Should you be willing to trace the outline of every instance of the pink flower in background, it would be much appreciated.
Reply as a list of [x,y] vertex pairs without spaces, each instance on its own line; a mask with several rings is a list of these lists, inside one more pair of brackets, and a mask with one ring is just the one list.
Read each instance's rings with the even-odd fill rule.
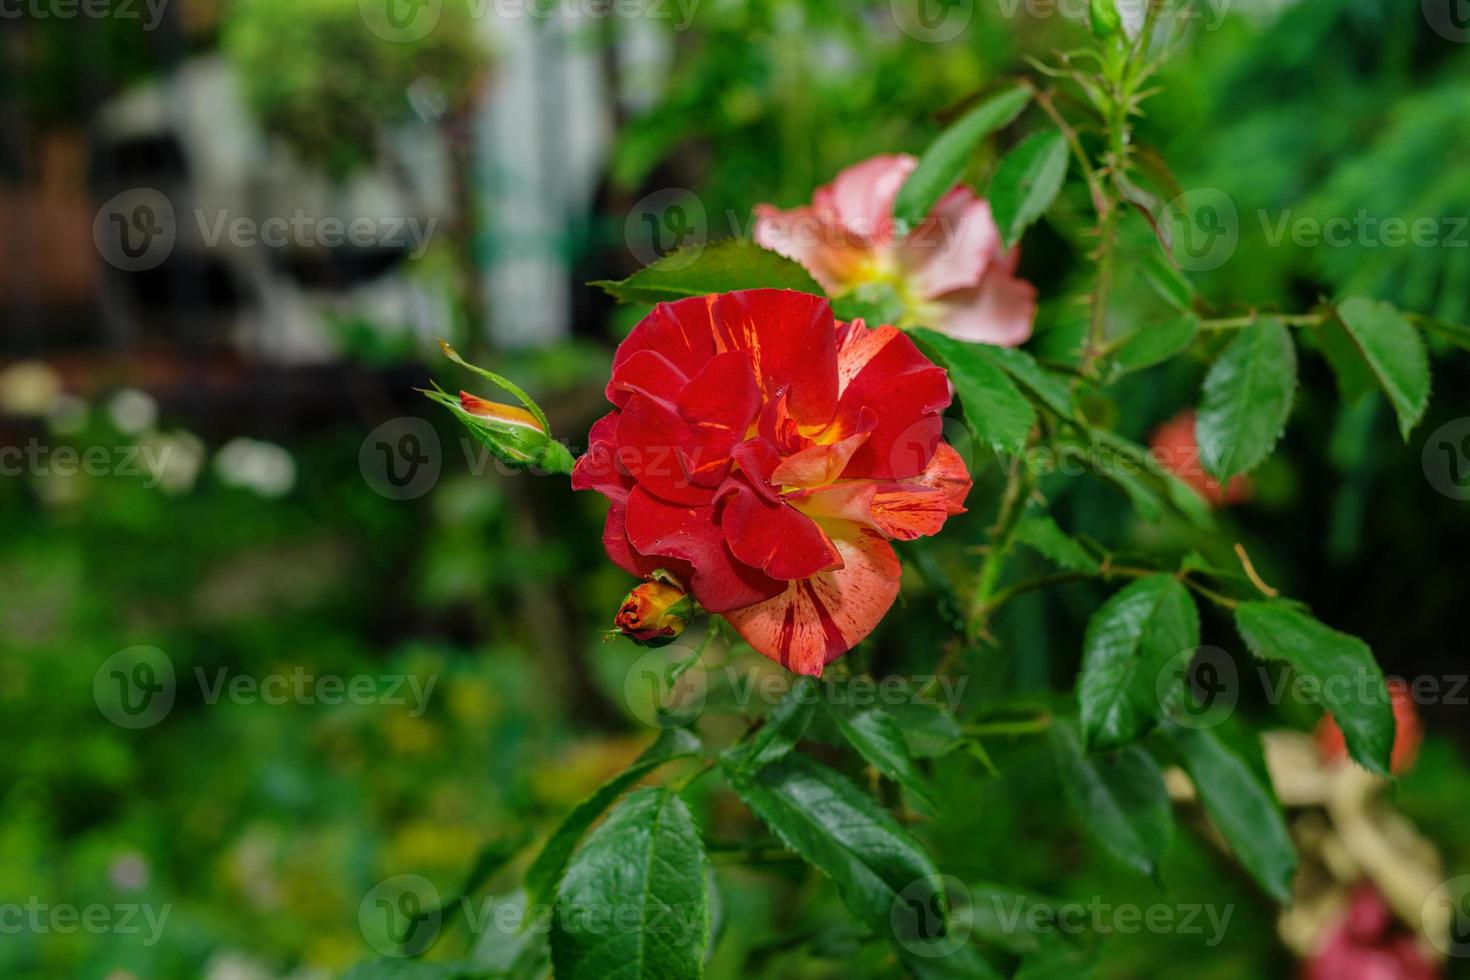
[[1342,920],[1325,933],[1316,951],[1300,972],[1302,980],[1438,980],[1443,974],[1422,952],[1413,934],[1394,920],[1392,912],[1383,898],[1371,884],[1363,883],[1354,890],[1346,913]]
[[1014,275],[1019,250],[1006,251],[988,204],[967,187],[959,184],[942,196],[925,222],[904,238],[896,237],[892,213],[895,197],[917,163],[908,155],[878,155],[842,170],[830,184],[817,188],[810,205],[783,211],[767,204],[756,206],[755,242],[800,263],[829,294],[837,298],[866,285],[891,286],[903,306],[900,327],[925,326],[962,340],[1005,346],[1018,346],[1030,338],[1036,309],[1036,288]]

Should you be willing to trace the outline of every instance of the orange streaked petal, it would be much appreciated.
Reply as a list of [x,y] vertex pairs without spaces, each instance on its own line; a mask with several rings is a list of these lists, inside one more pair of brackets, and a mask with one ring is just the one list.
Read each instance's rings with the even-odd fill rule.
[[460,391],[460,406],[468,413],[477,417],[496,420],[508,424],[530,428],[540,432],[545,431],[537,419],[528,411],[519,407],[489,401],[464,391]]
[[817,676],[832,661],[866,637],[889,610],[898,594],[901,566],[891,547],[874,531],[852,527],[850,534],[832,539],[843,560],[843,567],[789,583],[785,591],[769,600],[724,613],[727,619],[757,651],[797,673]]
[[887,537],[908,540],[938,533],[949,516],[964,512],[963,502],[973,484],[963,460],[949,444],[941,442],[925,471],[917,478],[905,481],[847,481],[786,495],[787,502],[812,518],[853,522],[875,529]]

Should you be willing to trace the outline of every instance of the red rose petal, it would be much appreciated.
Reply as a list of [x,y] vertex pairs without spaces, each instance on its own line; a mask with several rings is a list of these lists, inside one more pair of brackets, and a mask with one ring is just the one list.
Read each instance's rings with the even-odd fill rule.
[[796,672],[816,676],[833,660],[865,638],[888,611],[897,595],[901,568],[892,548],[875,532],[857,528],[852,535],[833,539],[844,566],[787,585],[782,593],[764,602],[725,613],[727,619],[758,652]]
[[756,289],[719,295],[712,308],[716,342],[722,351],[748,350],[757,383],[768,401],[785,394],[790,417],[805,425],[822,425],[831,420],[837,399],[835,331],[829,301],[813,295],[786,290]]
[[854,334],[851,327],[844,339],[843,355],[862,362],[844,387],[834,422],[843,433],[858,431],[864,409],[872,410],[879,421],[866,443],[854,453],[843,473],[844,478],[903,479],[920,474],[926,468],[943,433],[939,413],[950,404],[948,381],[944,371],[924,356],[908,337],[889,325],[864,334]]
[[710,612],[722,612],[758,603],[783,591],[785,584],[739,562],[731,553],[716,522],[712,505],[689,507],[661,501],[639,486],[630,495],[627,507],[626,525],[628,539],[636,550],[645,555],[680,559],[690,563],[693,572],[687,583],[700,604]]

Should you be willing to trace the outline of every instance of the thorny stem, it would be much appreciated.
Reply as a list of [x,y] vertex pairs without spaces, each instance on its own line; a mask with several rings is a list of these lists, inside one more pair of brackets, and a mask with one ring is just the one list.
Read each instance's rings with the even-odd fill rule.
[[1100,219],[1107,208],[1107,200],[1096,172],[1076,131],[1056,107],[1054,103],[1055,93],[1050,89],[1041,90],[1033,87],[1035,101],[1052,120],[1066,140],[1086,180],[1094,207]]
[[[1116,578],[1138,578],[1167,573],[1160,569],[1135,566],[1115,566],[1106,561],[1095,571],[1072,571],[1056,573],[1017,583],[994,594],[989,601],[984,612],[987,616],[1021,595],[1058,585],[1095,579],[1106,581]],[[1212,589],[1192,579],[1182,572],[1175,575],[1180,582],[1197,594],[1226,609],[1233,610],[1239,605],[1239,601]]]
[[989,610],[989,601],[1014,538],[1014,533],[1023,509],[1022,505],[1029,491],[1031,475],[1022,456],[1012,459],[1011,468],[1001,500],[995,525],[991,531],[991,543],[981,567],[967,618],[967,632],[972,642],[983,634]]

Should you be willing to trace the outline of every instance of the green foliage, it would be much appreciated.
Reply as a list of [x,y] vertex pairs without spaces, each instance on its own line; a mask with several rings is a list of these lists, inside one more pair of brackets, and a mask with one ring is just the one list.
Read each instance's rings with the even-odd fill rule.
[[845,738],[869,764],[886,777],[899,783],[932,813],[934,806],[930,793],[905,741],[898,720],[880,706],[854,710],[849,705],[837,706],[823,700],[823,705]]
[[610,779],[568,813],[557,826],[525,874],[525,885],[528,905],[535,905],[549,900],[563,875],[576,845],[589,828],[618,796],[637,783],[656,768],[670,761],[697,753],[700,748],[698,740],[685,729],[664,730],[654,743],[629,767]]
[[[432,30],[416,40],[389,40],[369,29],[367,17],[374,0],[233,0],[221,32],[221,45],[244,82],[246,99],[269,135],[279,138],[306,164],[320,167],[332,178],[342,178],[379,161],[384,131],[413,117],[408,95],[411,86],[427,87],[449,107],[473,94],[473,83],[489,60],[479,41],[468,0],[443,0],[431,9],[438,12]],[[431,11],[416,9],[414,16],[428,16]]]
[[1282,904],[1290,901],[1292,877],[1296,867],[1296,852],[1269,783],[1261,776],[1265,766],[1260,761],[1258,747],[1247,748],[1256,757],[1253,765],[1211,729],[1192,729],[1170,724],[1165,727],[1211,819],[1242,864],[1269,895]]
[[894,205],[894,218],[901,228],[915,229],[929,213],[936,201],[960,179],[976,146],[982,139],[1013,121],[1030,101],[1031,91],[1024,87],[1013,87],[987,99],[969,111],[944,131],[920,157],[917,166],[900,191]]
[[1208,472],[1222,480],[1257,467],[1270,453],[1283,431],[1290,412],[1297,381],[1295,348],[1287,328],[1274,318],[1266,318],[1242,330],[1214,363],[1204,382],[1196,432],[1202,461]]
[[1235,625],[1257,659],[1284,663],[1313,684],[1303,692],[1330,712],[1344,733],[1350,755],[1368,770],[1387,777],[1395,727],[1394,719],[1383,676],[1368,646],[1358,639],[1327,627],[1296,607],[1280,601],[1242,603],[1235,611]]
[[619,804],[580,848],[557,889],[558,914],[552,927],[551,948],[556,975],[571,980],[598,980],[613,975],[652,980],[673,977],[701,978],[710,927],[705,853],[693,817],[684,801],[670,790],[649,788],[634,792]]
[[1415,328],[1396,310],[1388,304],[1353,297],[1336,306],[1337,318],[1358,352],[1389,399],[1398,417],[1400,431],[1405,440],[1423,415],[1429,401],[1430,381],[1428,361],[1423,342]]
[[1002,160],[989,188],[989,198],[994,218],[1007,248],[1014,246],[1028,227],[1050,208],[1062,186],[1068,168],[1069,150],[1062,133],[1041,131],[1026,138]]
[[842,900],[855,918],[879,935],[900,943],[941,933],[948,913],[936,867],[921,845],[892,816],[842,775],[802,754],[790,753],[751,772],[731,764],[729,756],[720,759],[736,793],[787,846],[832,879]]
[[1191,314],[1184,314],[1151,324],[1147,324],[1125,337],[1113,358],[1113,366],[1121,373],[1130,373],[1144,370],[1166,362],[1188,350],[1198,334],[1199,319]]
[[690,245],[665,256],[622,281],[601,281],[592,283],[622,302],[651,304],[728,291],[753,288],[782,288],[821,295],[822,291],[800,265],[742,239],[726,239],[705,245]]
[[946,368],[965,411],[965,419],[977,441],[999,451],[1018,452],[1023,447],[1036,420],[1035,410],[1007,374],[988,357],[982,345],[968,344],[925,329],[914,331],[914,337],[922,348]]
[[1193,599],[1176,578],[1166,575],[1154,575],[1139,579],[1115,595],[1092,616],[1086,635],[1077,692],[1084,740],[1093,749],[1115,748],[1135,741],[1168,713],[1173,695],[1162,688],[1160,681],[1171,659],[1199,645],[1199,617]]
[[1059,720],[1049,730],[1049,740],[1063,792],[1072,810],[1097,845],[1121,863],[1142,874],[1153,877],[1173,835],[1173,820],[1161,773],[1153,757],[1138,746],[1130,746],[1106,755],[1094,756],[1085,754],[1076,726],[1071,720]]
[[1015,540],[1032,548],[1064,569],[1084,573],[1096,573],[1099,569],[1099,563],[1081,544],[1065,533],[1049,514],[1039,513],[1024,517],[1016,527]]

